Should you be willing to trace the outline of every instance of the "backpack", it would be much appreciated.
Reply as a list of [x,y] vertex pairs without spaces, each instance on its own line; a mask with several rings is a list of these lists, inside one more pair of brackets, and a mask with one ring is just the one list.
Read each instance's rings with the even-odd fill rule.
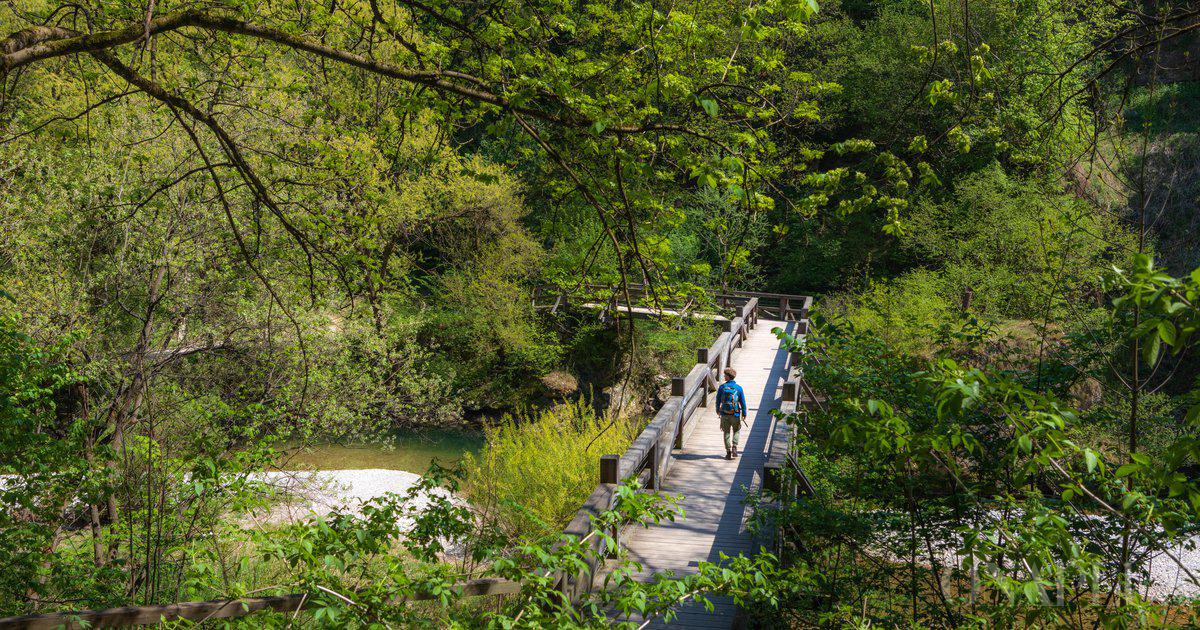
[[717,391],[717,409],[718,413],[728,415],[736,415],[741,411],[737,394],[737,386],[731,382],[727,382],[720,385]]

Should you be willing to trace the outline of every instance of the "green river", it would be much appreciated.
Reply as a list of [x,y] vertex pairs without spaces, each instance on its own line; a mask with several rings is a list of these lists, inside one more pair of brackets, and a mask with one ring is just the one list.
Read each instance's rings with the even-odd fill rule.
[[478,453],[484,445],[483,433],[477,430],[463,429],[409,429],[393,432],[391,443],[345,444],[330,444],[303,446],[280,462],[280,469],[343,470],[370,469],[391,469],[423,474],[435,458],[444,465],[449,465],[460,459],[466,453]]

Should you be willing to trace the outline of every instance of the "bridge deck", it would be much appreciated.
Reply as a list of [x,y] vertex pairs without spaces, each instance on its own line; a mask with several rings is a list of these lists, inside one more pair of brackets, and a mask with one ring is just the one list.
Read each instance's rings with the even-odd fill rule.
[[[734,352],[732,365],[738,372],[736,380],[744,388],[748,409],[748,417],[740,435],[741,457],[730,461],[725,460],[723,438],[714,404],[696,411],[696,427],[685,448],[674,453],[675,461],[662,484],[662,491],[681,496],[686,517],[675,522],[632,532],[625,542],[631,558],[643,564],[642,578],[670,569],[678,575],[696,572],[699,561],[719,562],[721,552],[731,556],[754,554],[761,545],[746,528],[749,512],[743,501],[747,494],[759,488],[772,422],[771,411],[779,406],[780,387],[786,376],[787,354],[771,331],[775,326],[791,330],[795,322],[760,320],[742,348]],[[729,598],[714,598],[715,611],[709,612],[696,603],[682,607],[671,627],[688,628],[731,628],[737,615],[736,607]],[[661,620],[656,620],[652,627],[663,627]]]

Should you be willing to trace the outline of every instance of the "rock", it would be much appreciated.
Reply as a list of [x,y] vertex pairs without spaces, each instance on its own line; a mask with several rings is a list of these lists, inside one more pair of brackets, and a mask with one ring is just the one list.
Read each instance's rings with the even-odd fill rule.
[[624,417],[638,412],[639,408],[637,391],[631,382],[627,388],[623,381],[602,390],[601,394],[606,402],[605,407],[606,411],[618,417]]
[[652,398],[646,401],[646,412],[651,413],[665,405],[671,395],[671,377],[664,374],[659,374],[654,377],[654,389]]
[[1086,377],[1072,385],[1069,391],[1070,395],[1074,399],[1079,410],[1085,411],[1093,407],[1101,401],[1103,393],[1102,386],[1097,379],[1090,377]]
[[579,383],[577,378],[568,372],[561,370],[555,370],[542,377],[540,381],[552,396],[561,397],[565,397],[577,392],[579,388]]

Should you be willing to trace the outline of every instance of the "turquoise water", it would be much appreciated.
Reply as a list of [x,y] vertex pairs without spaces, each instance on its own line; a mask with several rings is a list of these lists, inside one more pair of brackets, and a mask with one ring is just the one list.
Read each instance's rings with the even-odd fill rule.
[[465,453],[478,453],[484,445],[484,437],[481,431],[466,429],[409,429],[395,432],[379,443],[341,444],[324,444],[300,446],[288,452],[278,465],[279,469],[348,470],[375,468],[401,470],[421,474],[425,472],[434,459],[447,466],[459,461]]

